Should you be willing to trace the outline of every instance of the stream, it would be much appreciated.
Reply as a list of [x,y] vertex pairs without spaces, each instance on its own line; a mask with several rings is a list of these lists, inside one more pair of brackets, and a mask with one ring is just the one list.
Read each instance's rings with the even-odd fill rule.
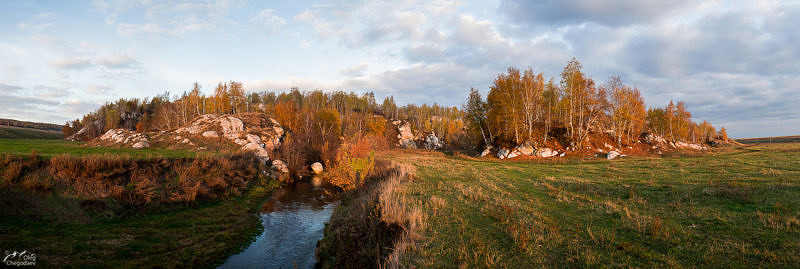
[[277,190],[263,206],[259,215],[263,226],[263,232],[256,237],[255,241],[240,253],[231,256],[219,268],[313,268],[315,264],[315,252],[317,243],[323,236],[323,231],[325,226],[339,202],[331,186],[320,184],[318,180],[315,184],[303,182]]

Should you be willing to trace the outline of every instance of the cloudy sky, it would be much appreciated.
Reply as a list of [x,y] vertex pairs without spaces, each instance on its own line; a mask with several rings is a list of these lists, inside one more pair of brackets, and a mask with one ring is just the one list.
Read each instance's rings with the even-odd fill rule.
[[510,66],[533,69],[555,78],[569,59],[576,57],[590,76],[601,82],[616,74],[642,91],[648,106],[664,106],[670,99],[686,101],[695,119],[707,120],[716,126],[727,126],[732,137],[746,137],[800,134],[800,23],[800,3],[796,1],[723,1],[537,0],[427,1],[405,0],[377,1],[241,1],[237,0],[175,1],[127,1],[101,0],[93,1],[0,1],[0,118],[59,123],[81,116],[102,104],[119,98],[152,96],[167,91],[174,94],[187,90],[195,80],[209,93],[218,81],[241,80],[249,90],[285,90],[295,85],[303,89],[374,91],[379,98],[393,94],[400,103],[434,103],[460,106],[471,86],[486,93],[493,78]]

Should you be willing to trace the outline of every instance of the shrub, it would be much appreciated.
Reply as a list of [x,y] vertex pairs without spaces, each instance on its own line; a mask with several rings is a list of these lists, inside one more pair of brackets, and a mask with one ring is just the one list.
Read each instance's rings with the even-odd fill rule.
[[375,157],[374,159],[375,148],[386,147],[386,144],[381,142],[380,137],[374,136],[367,136],[357,135],[344,143],[338,151],[335,163],[328,173],[329,181],[343,189],[347,190],[362,186],[365,182],[366,178],[374,174],[375,170]]

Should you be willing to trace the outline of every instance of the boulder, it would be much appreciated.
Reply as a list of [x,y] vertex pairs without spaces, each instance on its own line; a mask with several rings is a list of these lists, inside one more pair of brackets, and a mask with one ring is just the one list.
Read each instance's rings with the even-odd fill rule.
[[410,123],[406,122],[404,123],[400,121],[394,121],[393,124],[397,125],[398,133],[398,145],[402,147],[409,148],[417,148],[414,142],[414,136],[411,127]]
[[607,160],[612,160],[620,156],[621,154],[619,152],[615,151],[609,151],[606,156]]
[[133,148],[136,149],[149,148],[149,143],[145,141],[139,141],[141,142],[137,142],[132,145]]
[[243,139],[237,139],[239,138],[235,139],[234,138],[234,143],[238,145],[244,145],[248,144],[248,141]]
[[546,158],[555,156],[559,154],[558,152],[549,148],[542,148],[536,151],[536,156],[539,157]]
[[506,148],[500,148],[497,153],[497,157],[500,159],[503,159],[507,157],[510,152],[510,150]]
[[262,144],[261,140],[259,137],[259,136],[252,134],[247,134],[246,136],[247,140],[249,143]]
[[321,163],[320,162],[316,162],[312,164],[311,165],[311,170],[316,174],[321,174],[323,171],[323,167]]
[[276,171],[284,174],[288,174],[289,173],[289,169],[287,165],[287,164],[280,160],[273,160],[272,165],[272,169]]
[[432,132],[425,137],[424,146],[427,149],[431,149],[435,150],[443,148],[443,145],[438,137]]
[[512,151],[505,157],[509,159],[517,157],[521,155],[522,154],[518,151],[514,150]]
[[251,152],[258,157],[264,160],[269,160],[269,156],[267,151],[261,146],[258,144],[253,143],[249,143],[244,146],[241,149],[245,151],[249,151]]
[[202,136],[208,138],[218,138],[219,136],[217,132],[215,131],[207,131],[202,133]]
[[529,155],[533,154],[535,150],[531,143],[527,142],[522,144],[521,144],[516,147],[515,150],[524,155]]
[[491,146],[487,146],[480,154],[479,157],[484,157],[490,154],[492,149],[492,147]]
[[225,116],[227,117],[222,117],[219,121],[219,125],[222,129],[222,135],[229,139],[234,139],[239,137],[245,130],[243,122],[239,119],[235,117],[229,116]]
[[662,145],[667,144],[667,142],[664,138],[654,134],[648,133],[650,134],[645,135],[644,137],[644,141],[649,144],[654,145]]

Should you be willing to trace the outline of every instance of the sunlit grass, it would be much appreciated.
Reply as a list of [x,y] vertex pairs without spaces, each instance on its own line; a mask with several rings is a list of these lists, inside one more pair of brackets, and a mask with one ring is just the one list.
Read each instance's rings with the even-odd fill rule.
[[800,144],[781,144],[716,150],[706,155],[656,158],[638,158],[602,161],[503,162],[429,152],[415,153],[407,151],[392,152],[381,157],[417,165],[417,180],[407,183],[406,192],[412,203],[420,204],[427,223],[416,251],[409,253],[408,260],[423,267],[498,267],[519,268],[544,266],[551,267],[613,266],[658,267],[721,267],[792,266],[800,262]]
[[27,156],[34,152],[38,155],[44,157],[50,157],[58,155],[66,154],[74,156],[97,155],[103,154],[126,155],[136,159],[155,158],[187,158],[194,157],[199,154],[193,151],[179,150],[146,149],[116,148],[85,146],[83,142],[76,142],[60,140],[30,139],[20,139],[0,138],[0,154],[23,155]]

